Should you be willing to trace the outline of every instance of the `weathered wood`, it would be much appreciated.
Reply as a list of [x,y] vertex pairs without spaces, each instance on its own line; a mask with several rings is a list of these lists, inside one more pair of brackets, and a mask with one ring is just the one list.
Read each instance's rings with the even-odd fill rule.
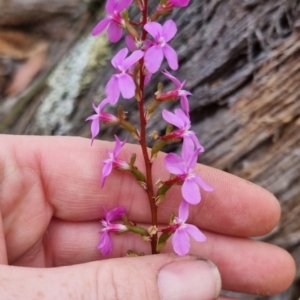
[[[180,70],[176,73],[180,79],[187,79],[186,89],[194,94],[190,99],[191,113],[194,124],[194,128],[207,151],[201,156],[201,162],[225,170],[252,181],[268,189],[278,197],[283,210],[281,223],[274,231],[263,239],[276,244],[290,251],[294,256],[298,266],[297,278],[300,279],[300,184],[300,100],[300,1],[294,0],[209,0],[205,1],[191,1],[191,5],[185,10],[175,10],[173,16],[180,30],[171,45],[178,51],[180,62]],[[76,16],[78,27],[65,28],[64,38],[73,32],[73,36],[68,40],[59,40],[49,31],[49,62],[31,86],[19,96],[3,100],[0,109],[0,131],[23,134],[65,134],[89,136],[89,125],[83,121],[91,112],[91,102],[98,102],[104,98],[104,88],[113,70],[108,59],[118,49],[124,46],[124,42],[109,47],[104,36],[92,40],[88,37],[93,21],[85,15],[88,11],[86,7],[81,14]],[[58,25],[62,19],[72,23],[77,12],[71,6],[77,1],[58,1],[67,7],[60,9],[60,13]],[[271,299],[299,299],[299,282],[285,294]],[[136,105],[129,101],[123,101],[124,109],[132,121],[137,123],[136,116]],[[155,116],[149,124],[149,130],[164,130],[165,123]],[[101,138],[109,139],[116,128],[103,126]],[[154,80],[163,82],[166,90],[172,86],[162,75],[156,74]],[[148,88],[149,102],[156,85],[151,83]],[[62,59],[63,54],[71,47],[70,55]],[[169,103],[165,105],[172,109],[178,103]],[[41,20],[37,20],[42,28],[47,28]],[[49,71],[56,69],[52,77],[48,77]],[[58,46],[62,49],[60,53],[56,53]],[[90,55],[86,56],[84,51],[89,51]],[[169,149],[177,149],[174,144]],[[57,69],[54,65],[60,61]],[[77,39],[78,43],[72,44]]]
[[7,26],[30,25],[36,26],[40,24],[44,24],[48,21],[54,22],[52,21],[58,18],[75,18],[81,14],[86,10],[86,6],[83,1],[73,0],[53,0],[45,2],[40,0],[25,0],[27,1],[19,0],[0,0],[0,26]]

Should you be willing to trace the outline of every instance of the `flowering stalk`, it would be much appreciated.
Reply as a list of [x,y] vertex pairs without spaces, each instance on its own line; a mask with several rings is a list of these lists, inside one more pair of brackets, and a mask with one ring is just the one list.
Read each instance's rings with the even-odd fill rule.
[[[156,10],[152,16],[148,16],[148,0],[134,0],[141,13],[141,17],[138,22],[130,20],[127,8],[132,4],[133,0],[107,0],[106,7],[107,16],[97,24],[91,34],[96,35],[100,34],[107,28],[109,40],[113,42],[120,40],[124,31],[129,34],[126,38],[127,47],[120,50],[113,58],[111,62],[116,71],[109,80],[105,89],[106,97],[98,106],[93,105],[95,113],[86,119],[91,122],[92,142],[100,131],[100,121],[110,125],[119,125],[131,134],[140,143],[145,167],[145,174],[135,166],[136,154],[132,154],[131,159],[127,162],[118,157],[126,142],[115,136],[115,146],[112,152],[107,149],[107,159],[103,160],[102,177],[102,188],[108,176],[112,173],[114,169],[131,173],[137,182],[146,192],[151,213],[151,227],[147,229],[132,222],[127,218],[125,207],[117,207],[109,211],[105,211],[105,216],[102,222],[103,228],[100,232],[101,236],[98,247],[103,255],[108,255],[112,250],[113,245],[111,233],[117,232],[128,232],[140,235],[144,241],[150,242],[152,254],[160,253],[172,235],[173,250],[179,255],[186,255],[190,248],[189,235],[199,242],[203,242],[206,238],[200,230],[193,225],[186,223],[189,213],[189,206],[198,204],[201,200],[200,188],[208,193],[214,189],[194,172],[198,156],[204,150],[191,126],[188,98],[192,93],[183,89],[186,81],[181,81],[166,70],[162,72],[176,87],[171,90],[164,92],[163,84],[159,83],[158,88],[153,97],[153,102],[145,108],[145,88],[154,73],[159,70],[164,58],[172,70],[178,70],[178,58],[176,52],[169,44],[177,32],[177,26],[173,20],[168,20],[162,25],[157,22],[160,17],[171,13],[174,7],[184,7],[188,5],[190,0],[161,0]],[[147,122],[162,102],[179,100],[182,107],[175,109],[174,113],[164,109],[161,117],[168,123],[165,134],[160,137],[156,131],[150,135],[156,142],[150,154],[147,147]],[[181,185],[182,199],[177,218],[171,213],[169,226],[158,229],[158,207],[166,198],[166,194],[175,185]],[[183,141],[181,156],[170,152],[165,158],[164,165],[171,175],[168,180],[161,179],[154,184],[152,174],[152,165],[158,153],[169,143],[177,143]],[[138,107],[140,125],[138,129],[128,120],[120,105],[115,115],[103,111],[108,104],[115,105],[121,97],[129,100],[135,97]],[[133,53],[128,54],[129,50]]]
[[[147,191],[148,199],[151,211],[152,226],[157,226],[157,207],[155,203],[154,189],[153,185],[152,176],[152,162],[149,156],[147,147],[146,134],[146,129],[147,121],[144,109],[145,93],[145,86],[144,63],[144,59],[141,59],[139,63],[140,65],[140,86],[139,84],[140,97],[138,103],[139,108],[140,124],[141,131],[140,136],[139,142],[141,146],[145,165],[146,171],[146,177]],[[146,39],[147,33],[144,27],[147,23],[148,13],[148,0],[145,0],[144,2],[142,23],[143,27],[142,36],[142,43],[145,43]],[[157,233],[152,234],[151,246],[152,254],[157,254]]]

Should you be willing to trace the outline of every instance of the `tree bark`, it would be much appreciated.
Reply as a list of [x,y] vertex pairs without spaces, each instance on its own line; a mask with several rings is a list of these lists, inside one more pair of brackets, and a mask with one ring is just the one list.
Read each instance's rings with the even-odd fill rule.
[[[298,268],[297,280],[300,280],[300,184],[300,100],[300,0],[205,0],[192,2],[186,9],[174,10],[173,17],[179,29],[178,34],[171,43],[179,55],[180,69],[175,75],[182,80],[187,79],[186,89],[194,93],[190,100],[191,114],[195,130],[206,151],[201,157],[201,162],[237,175],[262,186],[272,192],[279,199],[283,212],[280,224],[272,233],[262,239],[278,245],[290,251],[296,260]],[[6,65],[29,61],[32,46],[22,57],[1,53],[1,35],[8,25],[20,33],[29,33],[34,42],[28,44],[43,45],[47,55],[47,61],[30,85],[18,95],[2,98],[0,110],[0,132],[19,134],[53,134],[90,136],[89,125],[83,121],[91,112],[91,102],[99,103],[104,97],[104,88],[113,70],[109,60],[117,50],[124,46],[124,42],[109,46],[105,34],[93,39],[88,34],[96,21],[87,5],[80,1],[49,1],[58,8],[46,8],[35,0],[45,17],[33,19],[26,16],[31,11],[24,9],[24,16],[18,16],[16,21],[2,19],[0,11],[0,55],[5,56],[2,65],[3,74],[10,73],[2,78],[3,93],[17,69]],[[164,77],[157,73],[147,89],[149,101],[156,90],[156,82],[161,81],[167,90],[170,86]],[[136,122],[137,106],[129,100],[122,103],[131,121]],[[300,283],[296,283],[287,293],[272,299],[298,299]],[[149,124],[149,130],[164,131],[165,123],[155,116]],[[117,128],[103,126],[100,139],[111,139]],[[22,28],[22,22],[28,24],[28,20],[35,20],[26,30]],[[52,32],[61,25],[65,24],[58,35]],[[174,108],[176,103],[167,103],[168,108]],[[175,146],[169,146],[168,150],[177,150]],[[1,89],[1,71],[0,67],[0,93]],[[39,24],[36,29],[32,24]]]

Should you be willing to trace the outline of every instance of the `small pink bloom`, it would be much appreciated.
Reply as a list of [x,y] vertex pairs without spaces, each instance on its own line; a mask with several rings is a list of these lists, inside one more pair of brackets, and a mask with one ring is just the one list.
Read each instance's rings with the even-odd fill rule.
[[172,70],[178,70],[178,58],[177,54],[173,48],[167,44],[175,36],[177,29],[175,22],[171,20],[167,20],[163,26],[156,22],[150,22],[145,25],[144,28],[154,39],[154,41],[150,47],[145,51],[144,62],[145,60],[145,65],[149,72],[153,74],[158,71],[162,63],[164,55],[169,65]]
[[189,4],[190,0],[168,0],[165,5],[162,5],[158,6],[157,10],[160,11],[172,9],[177,6],[178,7],[185,7]]
[[174,250],[178,255],[182,256],[186,255],[189,251],[190,247],[190,240],[189,235],[193,237],[197,242],[203,242],[207,240],[205,236],[196,226],[189,224],[185,224],[188,218],[189,212],[189,206],[187,202],[183,200],[179,208],[179,216],[174,219],[173,225],[171,225],[169,230],[174,231],[174,234],[172,238],[172,243]]
[[112,239],[110,235],[111,232],[123,232],[127,230],[126,226],[122,224],[118,224],[112,223],[111,222],[122,218],[125,213],[125,208],[121,206],[120,206],[108,211],[105,210],[105,216],[101,223],[102,224],[104,228],[100,230],[99,234],[102,234],[100,240],[99,244],[97,247],[101,252],[103,256],[105,256],[111,253],[113,245]]
[[115,134],[115,147],[113,151],[112,152],[107,150],[107,152],[108,158],[102,161],[104,165],[103,169],[102,170],[102,178],[101,183],[102,181],[102,185],[101,187],[103,188],[107,176],[109,176],[113,168],[113,167],[121,169],[126,170],[130,169],[130,165],[126,162],[116,157],[119,155],[119,154],[123,146],[125,145],[126,141],[122,142],[119,139]]
[[184,86],[186,82],[185,80],[181,83],[177,78],[172,75],[166,70],[162,73],[176,85],[176,87],[177,88],[162,94],[156,98],[156,100],[161,101],[176,99],[178,97],[182,98],[181,99],[181,105],[186,114],[189,114],[189,105],[187,97],[188,96],[192,95],[190,92],[182,89]]
[[108,14],[108,16],[99,22],[93,30],[91,34],[95,36],[101,34],[108,26],[108,35],[109,39],[112,43],[116,42],[120,40],[122,36],[122,30],[125,26],[125,22],[121,15],[121,12],[126,9],[131,5],[132,1],[133,0],[108,0],[106,4],[106,11]]
[[[137,46],[132,36],[128,35],[125,39],[126,44],[129,50],[133,52],[134,51],[139,49],[140,47]],[[144,83],[147,85],[150,81],[152,77],[153,74],[146,70],[145,81]],[[129,70],[130,73],[133,73],[134,69],[134,66],[132,66]],[[147,46],[148,45],[144,45],[143,50],[144,51]],[[146,42],[145,44],[147,44]]]
[[114,67],[119,73],[112,75],[109,81],[106,86],[106,92],[108,100],[111,104],[116,104],[118,100],[121,92],[123,98],[128,99],[134,97],[136,88],[135,82],[130,74],[128,74],[128,70],[138,61],[144,56],[144,52],[140,50],[134,51],[130,56],[126,58],[128,52],[128,48],[123,48],[115,55],[111,62]]
[[199,142],[194,131],[189,130],[191,127],[191,122],[189,118],[186,114],[182,109],[175,109],[174,114],[164,109],[162,112],[162,115],[165,121],[179,128],[178,130],[175,130],[169,134],[168,134],[164,136],[160,137],[160,139],[165,140],[170,140],[174,139],[183,138],[184,139],[188,137],[191,138],[195,145],[200,151],[198,152],[204,152],[204,148],[203,147]]
[[90,116],[85,120],[88,121],[92,121],[91,126],[92,140],[92,144],[95,138],[99,133],[100,129],[100,121],[107,122],[118,122],[118,118],[115,116],[106,112],[103,112],[105,105],[109,103],[107,99],[104,99],[97,107],[93,102],[93,108],[96,113]]
[[194,169],[196,165],[197,161],[198,155],[204,148],[198,148],[194,151],[194,143],[190,137],[186,137],[183,141],[183,145],[182,150],[181,157],[176,154],[171,153],[166,156],[164,161],[166,169],[172,174],[176,175],[176,178],[171,180],[174,182],[183,182],[181,189],[182,195],[185,201],[191,204],[198,204],[201,200],[201,195],[199,190],[199,186],[206,191],[213,191],[213,188],[204,181],[201,177],[194,173]]

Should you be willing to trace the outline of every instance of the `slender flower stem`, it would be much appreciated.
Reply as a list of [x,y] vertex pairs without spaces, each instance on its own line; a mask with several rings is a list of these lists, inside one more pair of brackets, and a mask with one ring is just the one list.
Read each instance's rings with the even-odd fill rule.
[[[157,207],[155,203],[155,199],[153,187],[152,172],[152,162],[149,156],[146,139],[146,129],[147,121],[145,117],[144,105],[145,97],[145,90],[144,92],[145,84],[144,65],[144,61],[142,58],[140,61],[140,81],[139,85],[140,97],[140,101],[138,102],[140,119],[140,143],[142,150],[146,171],[147,192],[150,208],[151,208],[152,226],[157,226]],[[144,8],[142,12],[142,23],[143,27],[147,22],[148,16],[148,0],[144,0]],[[151,244],[152,254],[157,254],[156,245],[157,247],[157,233],[152,236]],[[147,33],[143,28],[142,35],[142,41],[146,40]]]

